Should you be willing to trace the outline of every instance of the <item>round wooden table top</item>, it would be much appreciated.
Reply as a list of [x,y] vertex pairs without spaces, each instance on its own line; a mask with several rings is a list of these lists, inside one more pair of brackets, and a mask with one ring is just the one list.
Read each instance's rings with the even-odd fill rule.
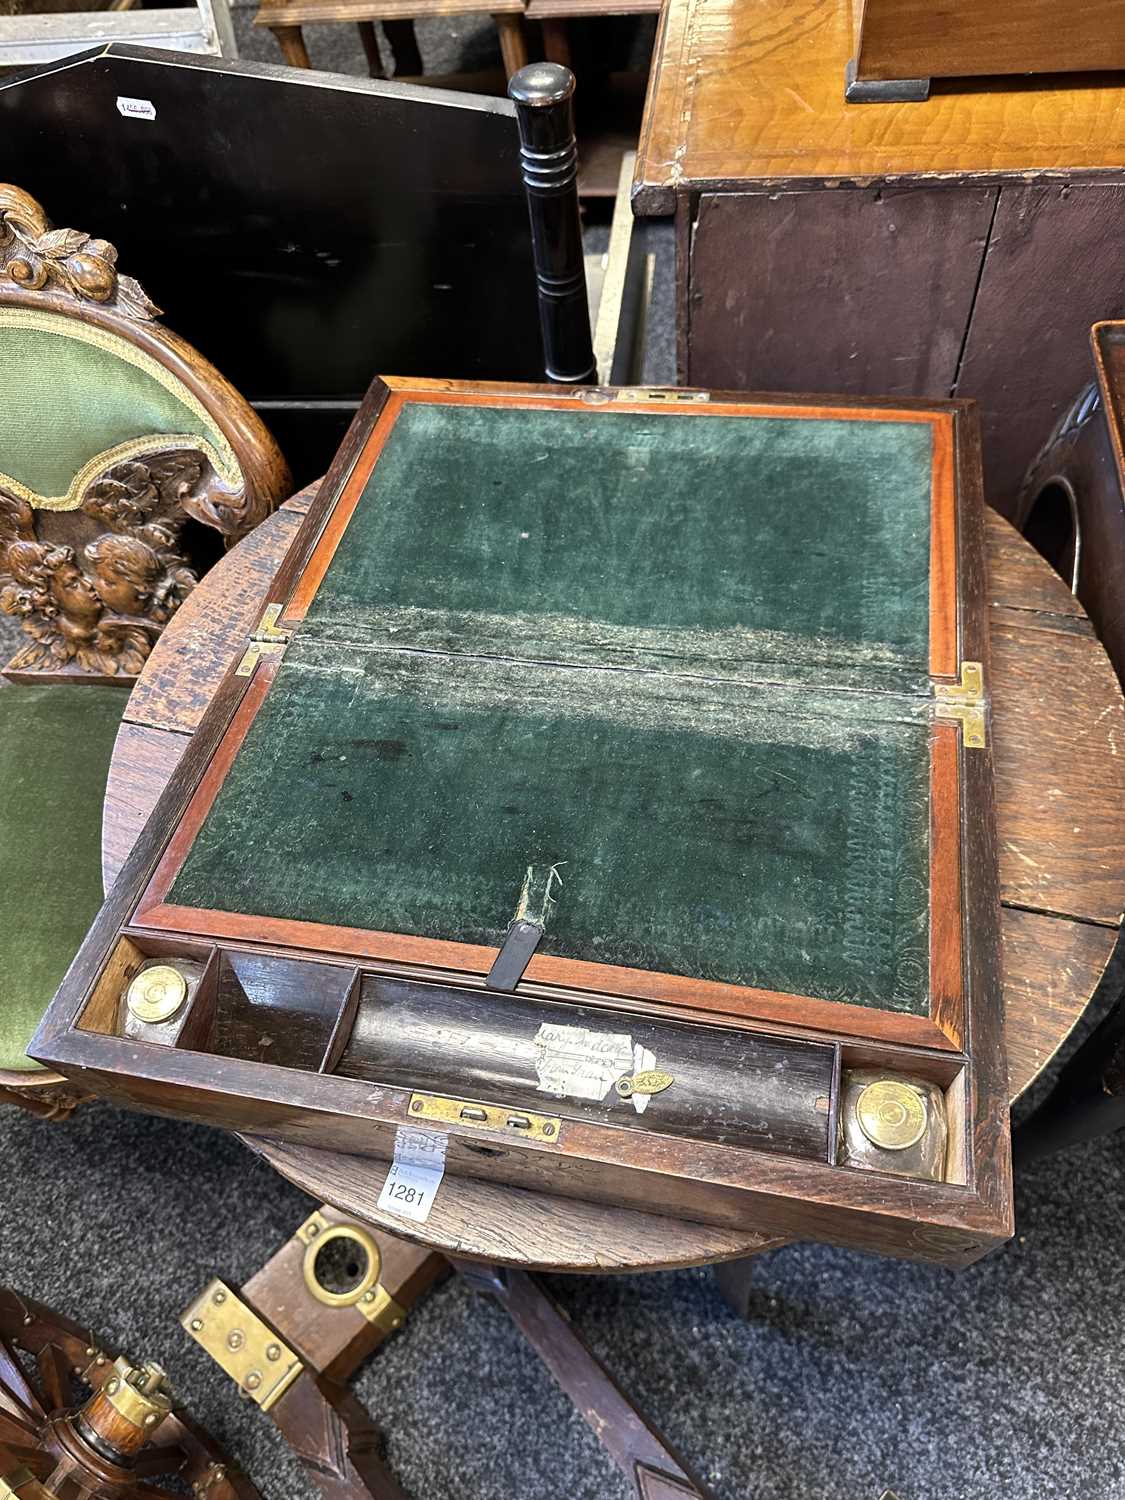
[[[1018,1096],[1044,1068],[1082,1012],[1112,952],[1125,898],[1125,705],[1112,668],[1081,608],[1060,579],[1006,521],[988,512],[994,746],[1005,972],[1006,1038],[1011,1096]],[[746,1256],[783,1241],[780,1236],[712,1227],[448,1176],[424,1226],[405,1221],[376,1208],[387,1163],[247,1136],[247,1143],[308,1193],[397,1235],[454,1255],[534,1268],[600,1272],[664,1268]],[[103,875],[108,889],[185,748],[227,667],[243,650],[269,583],[316,489],[297,495],[227,555],[193,591],[163,633],[133,691],[114,751],[106,798],[103,834]]]

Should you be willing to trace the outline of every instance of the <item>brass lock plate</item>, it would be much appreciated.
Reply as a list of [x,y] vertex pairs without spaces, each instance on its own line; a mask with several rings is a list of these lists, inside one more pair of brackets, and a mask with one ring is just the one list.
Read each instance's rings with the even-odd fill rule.
[[409,1107],[409,1115],[416,1120],[432,1120],[449,1125],[462,1125],[502,1132],[507,1135],[556,1144],[561,1132],[561,1120],[557,1117],[550,1117],[517,1109],[481,1103],[476,1101],[413,1093]]

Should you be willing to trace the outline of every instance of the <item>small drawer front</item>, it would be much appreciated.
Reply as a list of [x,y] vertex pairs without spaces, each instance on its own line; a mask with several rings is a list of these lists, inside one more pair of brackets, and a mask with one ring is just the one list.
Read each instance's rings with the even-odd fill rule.
[[628,1014],[364,975],[355,1025],[336,1071],[348,1077],[489,1104],[824,1161],[829,1160],[829,1124],[835,1053],[830,1045],[709,1026],[650,1020]]

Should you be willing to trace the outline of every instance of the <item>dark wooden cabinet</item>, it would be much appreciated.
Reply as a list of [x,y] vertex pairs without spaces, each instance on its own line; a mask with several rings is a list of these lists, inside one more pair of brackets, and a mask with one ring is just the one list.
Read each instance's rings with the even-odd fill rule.
[[668,0],[658,39],[635,178],[634,205],[638,214],[676,214],[679,380],[689,386],[978,400],[981,413],[986,498],[1006,515],[1014,515],[1020,482],[1045,433],[1087,373],[1086,334],[1092,321],[1125,314],[1125,279],[1118,247],[1125,231],[1125,84],[1118,78],[981,80],[944,84],[922,103],[848,104],[841,82],[855,43],[848,0],[754,0]]
[[[218,367],[258,410],[283,449],[299,486],[324,474],[373,375],[382,371],[467,379],[540,380],[545,368],[515,107],[507,100],[225,59],[191,56],[115,44],[0,80],[0,179],[18,182],[42,202],[65,206],[68,223],[96,226],[162,309],[170,325]],[[118,107],[120,100],[145,100],[152,117],[129,116]]]

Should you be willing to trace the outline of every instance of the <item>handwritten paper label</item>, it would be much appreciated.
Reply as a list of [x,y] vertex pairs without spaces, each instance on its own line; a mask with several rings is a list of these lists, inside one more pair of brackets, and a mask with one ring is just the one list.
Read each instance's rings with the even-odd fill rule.
[[413,1127],[400,1127],[396,1134],[394,1157],[377,1202],[378,1208],[400,1217],[423,1223],[428,1219],[445,1170],[447,1136],[445,1132],[424,1130]]
[[124,96],[117,96],[116,105],[118,112],[124,117],[156,121],[156,108],[150,100],[132,98]]
[[600,1101],[608,1094],[617,1079],[631,1071],[634,1053],[631,1037],[623,1033],[600,1033],[578,1026],[544,1023],[539,1028],[534,1041],[538,1091],[556,1096]]

